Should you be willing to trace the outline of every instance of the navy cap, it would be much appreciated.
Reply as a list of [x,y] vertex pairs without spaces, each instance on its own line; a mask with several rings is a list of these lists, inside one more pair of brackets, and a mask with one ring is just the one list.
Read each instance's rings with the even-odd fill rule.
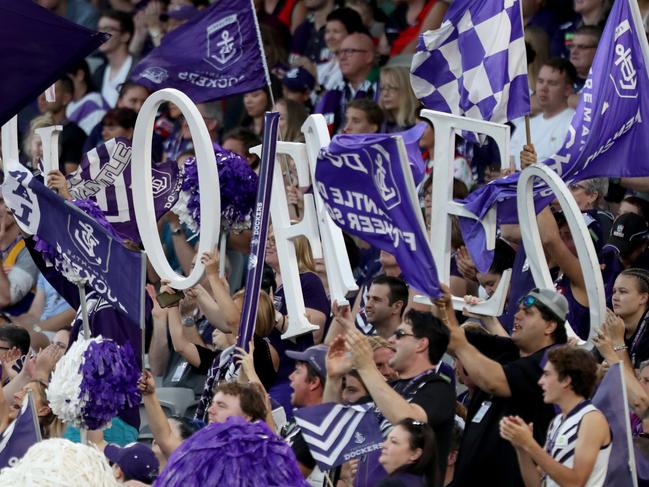
[[158,476],[159,463],[152,450],[147,446],[141,443],[131,443],[123,447],[113,444],[108,444],[104,450],[105,455],[110,461],[119,466],[129,480],[137,480],[146,483],[151,483]]
[[296,361],[308,363],[321,378],[326,379],[327,374],[326,367],[326,356],[329,348],[325,345],[320,344],[308,348],[301,352],[288,350],[285,352],[288,357]]
[[308,92],[313,90],[315,86],[315,79],[309,71],[301,67],[293,67],[286,72],[282,81],[283,85],[287,87],[289,90],[299,92]]

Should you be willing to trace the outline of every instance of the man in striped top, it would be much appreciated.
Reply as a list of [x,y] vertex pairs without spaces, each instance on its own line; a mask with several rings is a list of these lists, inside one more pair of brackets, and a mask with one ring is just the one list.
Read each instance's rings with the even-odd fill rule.
[[516,451],[522,475],[527,487],[535,486],[554,487],[561,485],[579,485],[587,487],[598,487],[604,484],[606,476],[612,441],[609,425],[604,415],[588,401],[596,384],[596,361],[588,351],[567,345],[551,349],[539,384],[544,392],[544,402],[557,405],[562,411],[549,426],[545,448],[538,444],[532,436],[531,429],[519,416],[507,416],[502,419],[500,425],[501,436],[512,443]]

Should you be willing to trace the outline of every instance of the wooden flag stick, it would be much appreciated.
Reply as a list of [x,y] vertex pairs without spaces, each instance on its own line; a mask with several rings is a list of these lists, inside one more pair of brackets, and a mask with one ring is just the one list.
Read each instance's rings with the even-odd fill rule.
[[525,115],[525,120],[526,140],[527,145],[532,145],[531,135],[530,120],[529,115]]

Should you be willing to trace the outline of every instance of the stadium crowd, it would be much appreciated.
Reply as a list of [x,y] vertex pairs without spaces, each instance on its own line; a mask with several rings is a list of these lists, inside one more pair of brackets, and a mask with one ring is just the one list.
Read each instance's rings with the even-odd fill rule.
[[[82,452],[60,438],[79,443],[79,432],[59,420],[50,409],[46,392],[50,375],[69,346],[71,327],[79,311],[46,277],[31,238],[24,238],[5,202],[0,199],[0,310],[4,323],[0,327],[0,428],[5,429],[19,412],[27,389],[34,399],[43,440],[18,465],[0,472],[0,485],[19,485],[42,465],[42,477],[72,474],[71,462],[90,466],[64,485],[151,485],[160,474],[157,485],[213,485],[175,482],[165,470],[181,460],[191,442],[196,467],[207,478],[219,469],[236,469],[220,457],[218,449],[201,450],[197,435],[224,438],[224,450],[251,424],[266,423],[256,442],[277,436],[291,448],[285,454],[287,465],[299,469],[295,486],[473,486],[604,485],[613,440],[607,419],[589,400],[606,370],[614,363],[623,362],[633,433],[641,443],[649,431],[649,178],[599,178],[569,185],[597,250],[609,311],[590,352],[568,339],[564,325],[567,321],[581,339],[588,340],[591,327],[586,283],[565,216],[552,204],[536,217],[555,288],[542,290],[534,285],[518,225],[501,226],[490,271],[479,273],[466,248],[457,224],[453,225],[451,277],[433,306],[417,305],[394,257],[346,234],[344,242],[359,290],[347,303],[331,303],[323,259],[315,259],[305,237],[294,241],[307,317],[317,331],[284,341],[288,312],[274,235],[270,231],[254,336],[248,352],[236,346],[251,232],[231,232],[225,256],[216,249],[199,256],[193,233],[171,211],[158,222],[168,260],[181,273],[188,274],[197,258],[206,265],[205,277],[179,301],[161,308],[155,296],[176,291],[149,269],[147,290],[152,302],[146,365],[138,384],[143,397],[139,413],[119,415],[108,430],[89,432],[88,437],[105,455]],[[427,125],[419,143],[427,173],[418,190],[422,214],[430,230],[435,133],[410,85],[409,67],[420,33],[439,26],[452,0],[259,0],[254,2],[272,82],[268,88],[197,105],[214,143],[243,157],[256,172],[260,161],[249,149],[262,143],[264,113],[274,105],[280,114],[280,134],[283,141],[304,142],[300,128],[311,112],[324,115],[331,134],[397,133],[423,121]],[[111,34],[111,38],[57,82],[55,102],[41,96],[18,114],[23,163],[36,173],[44,150],[37,129],[61,124],[59,169],[44,176],[49,187],[70,199],[67,177],[77,170],[84,154],[114,137],[132,138],[137,114],[151,91],[128,78],[132,69],[171,32],[200,15],[212,3],[207,0],[37,0],[40,5],[78,24]],[[489,181],[547,159],[560,148],[584,86],[612,3],[607,0],[521,0],[529,73],[531,143],[526,139],[524,119],[512,121],[511,161],[502,161],[490,145],[480,147],[457,136],[452,195],[461,199]],[[384,438],[382,447],[325,472],[318,466],[293,415],[294,410],[332,402],[351,406],[372,403]],[[195,154],[190,132],[178,108],[165,103],[156,118],[152,147],[154,162],[181,161]],[[464,296],[468,306],[491,297],[507,268],[513,270],[503,314],[496,318],[453,309],[451,295]],[[299,186],[294,162],[288,159],[283,173],[292,220],[304,217],[304,197],[311,189]],[[645,28],[649,28],[649,1],[638,0]],[[285,485],[267,468],[267,485]],[[228,367],[232,355],[241,362],[237,372]],[[252,485],[240,480],[219,485]]]

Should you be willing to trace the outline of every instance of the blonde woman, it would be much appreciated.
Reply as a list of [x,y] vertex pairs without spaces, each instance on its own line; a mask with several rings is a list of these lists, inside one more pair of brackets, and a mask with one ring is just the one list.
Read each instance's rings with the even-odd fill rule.
[[400,66],[386,67],[381,68],[379,89],[380,93],[379,104],[385,115],[385,120],[381,132],[386,133],[398,132],[412,127],[416,122],[418,102],[410,84],[409,72],[408,68]]
[[23,150],[27,157],[26,164],[30,169],[34,170],[39,169],[39,164],[42,160],[43,154],[42,141],[40,136],[36,132],[37,129],[55,125],[54,119],[50,113],[45,113],[45,114],[35,117],[30,123],[28,136],[25,139],[23,143]]

